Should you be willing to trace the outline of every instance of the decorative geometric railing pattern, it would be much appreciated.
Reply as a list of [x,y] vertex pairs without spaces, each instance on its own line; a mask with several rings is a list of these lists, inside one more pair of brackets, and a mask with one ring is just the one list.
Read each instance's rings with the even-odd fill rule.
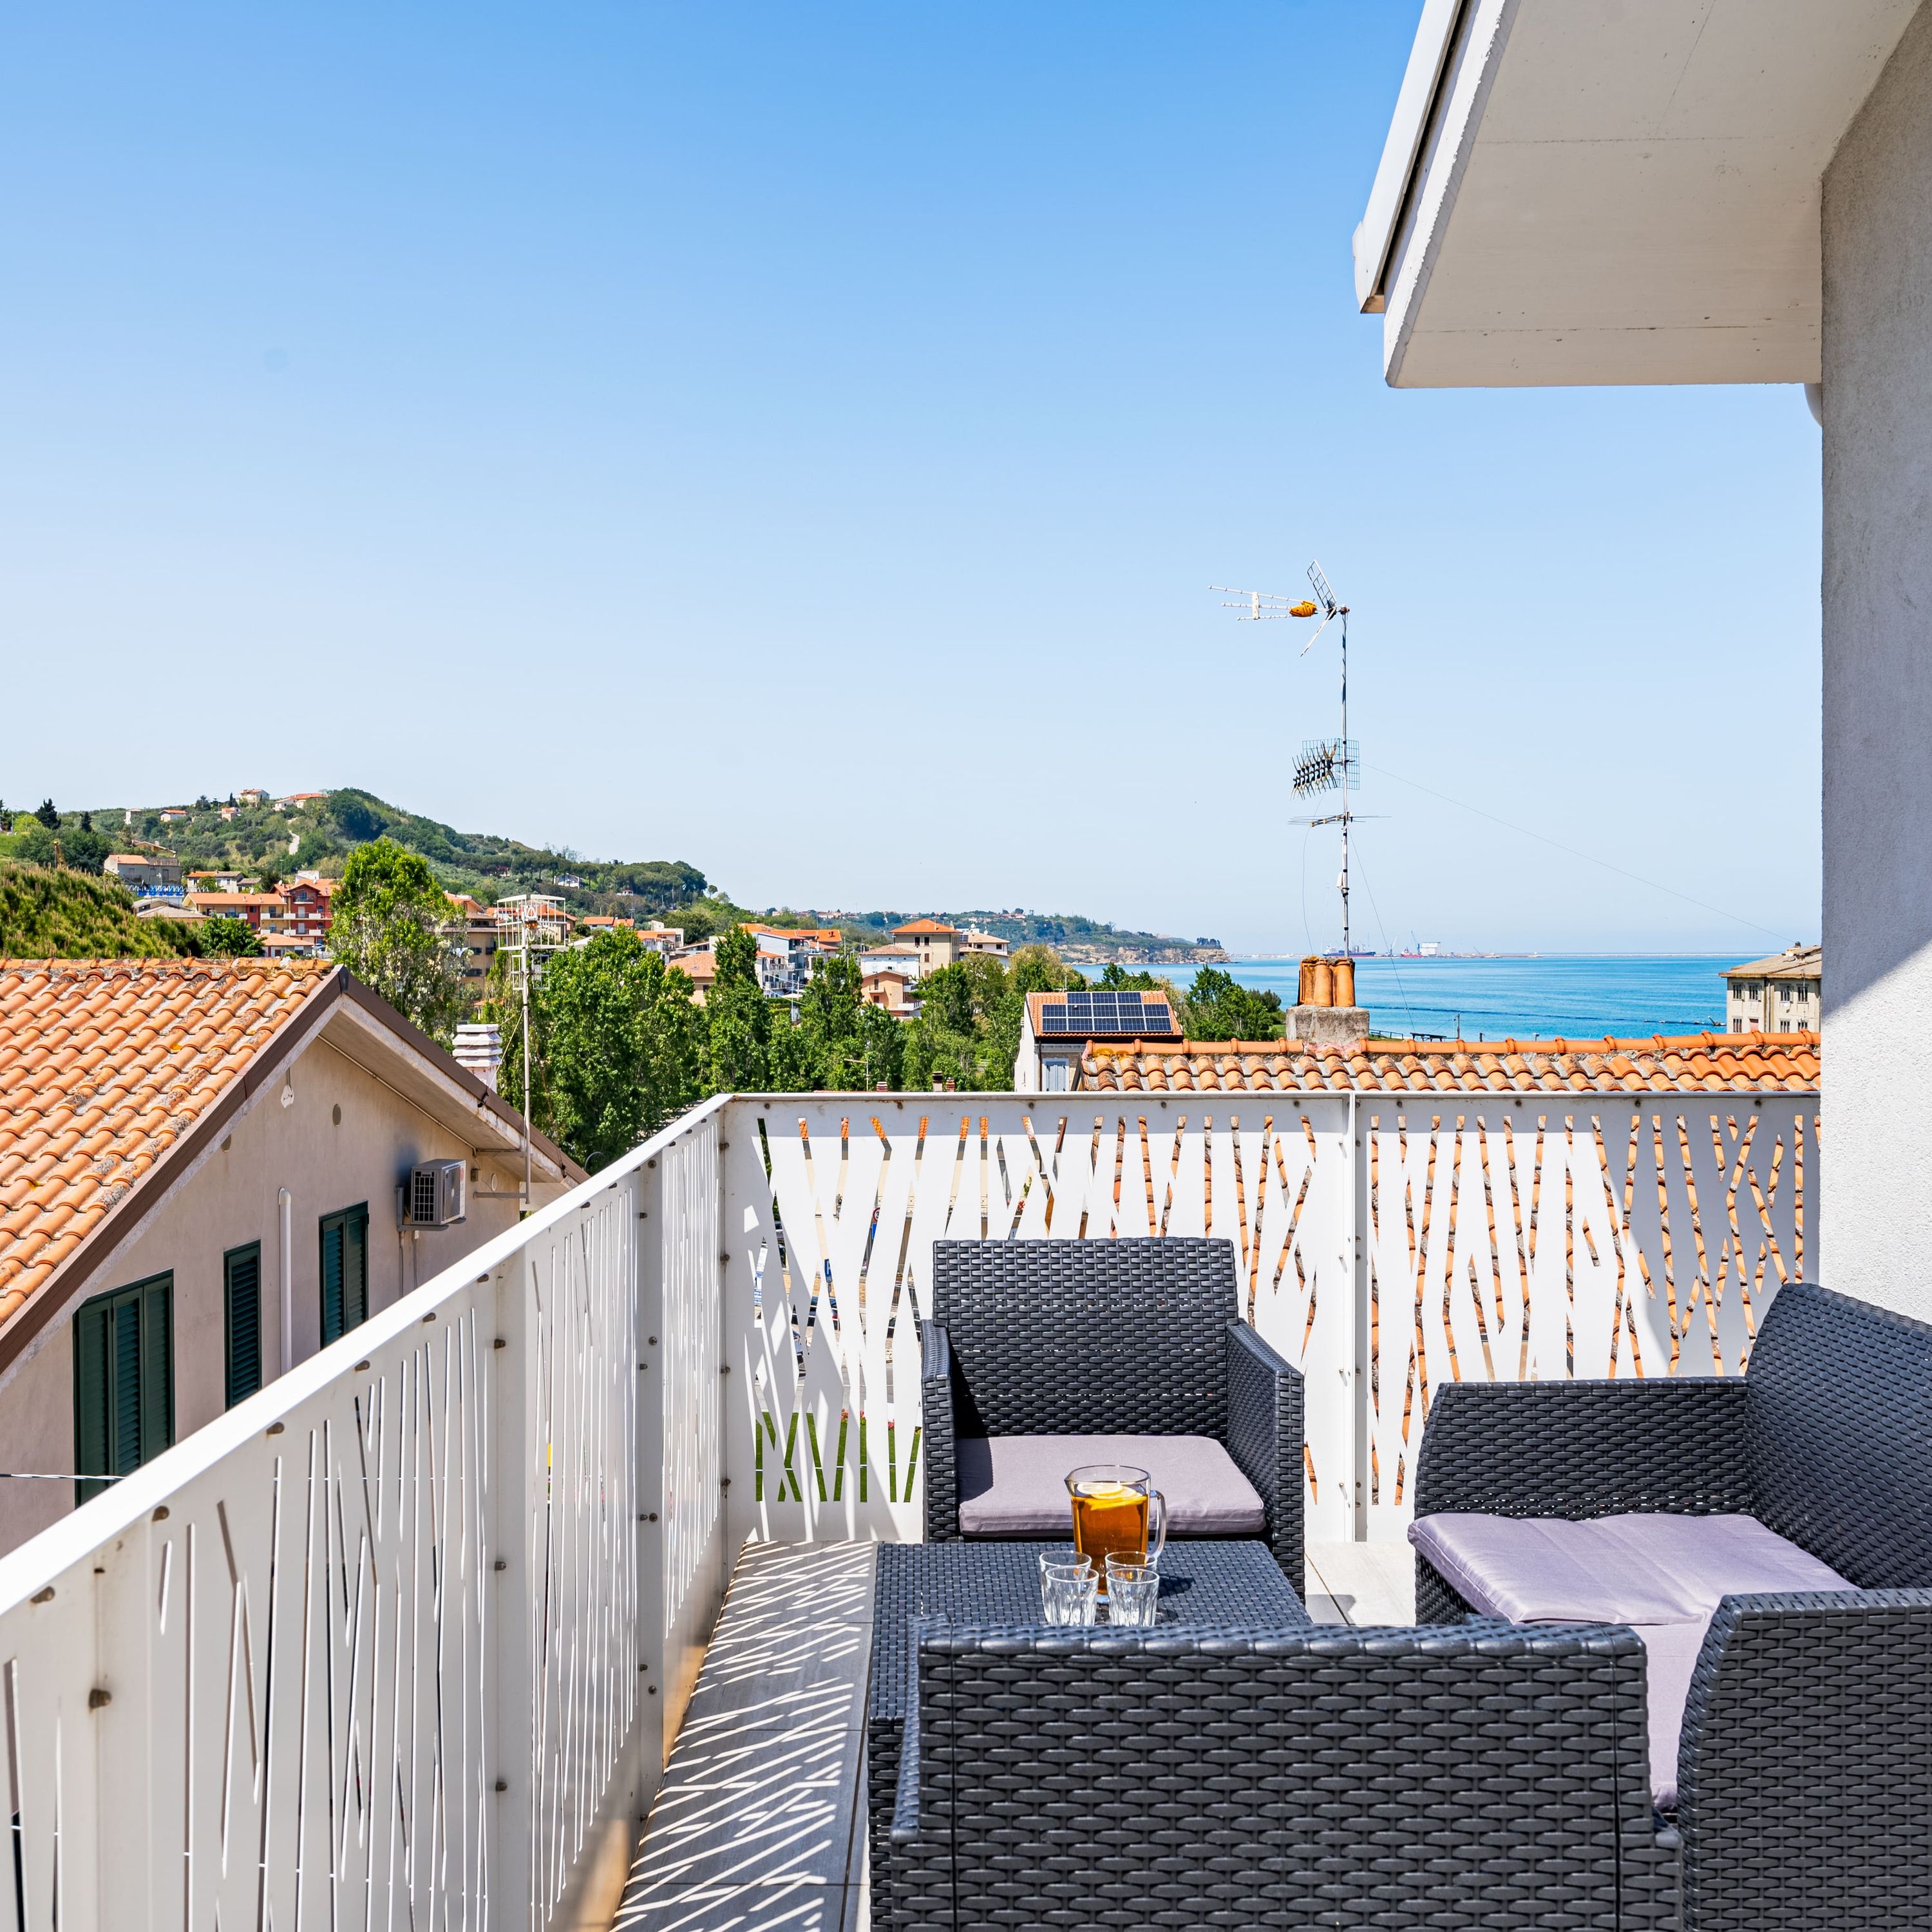
[[[0,1872],[0,1932],[95,1928],[373,1932],[375,1928],[544,1929],[571,1912],[594,1837],[629,1836],[662,1765],[659,1693],[668,1632],[707,1631],[721,1585],[717,1359],[717,1103],[489,1244],[0,1562],[0,1703],[13,1827]],[[645,1404],[641,1329],[670,1339],[710,1381]],[[686,1552],[672,1570],[662,1564],[662,1472],[700,1421],[676,1510]],[[648,1198],[666,1232],[643,1266]],[[660,1154],[680,1177],[667,1198],[654,1173]]]
[[1811,1095],[1136,1094],[1132,1108],[1062,1096],[793,1096],[738,1101],[728,1124],[726,1366],[743,1378],[726,1401],[727,1467],[742,1478],[730,1499],[733,1536],[919,1535],[916,1311],[926,1313],[934,1240],[1216,1234],[1235,1244],[1244,1316],[1306,1376],[1306,1502],[1311,1535],[1399,1534],[1412,1505],[1414,1463],[1432,1389],[1454,1378],[1740,1372],[1768,1298],[1804,1265],[1807,1178],[1815,1186],[1817,1109]]
[[1412,1508],[1415,1460],[1432,1390],[1446,1381],[1742,1373],[1758,1322],[1780,1282],[1800,1276],[1805,1264],[1807,1183],[1815,1187],[1818,1123],[1815,1096],[1788,1094],[1361,1096],[1361,1138],[1366,1166],[1366,1504],[1372,1528],[1394,1534]]
[[[726,1364],[738,1383],[726,1402],[727,1465],[738,1478],[730,1493],[731,1530],[785,1538],[861,1534],[909,1540],[921,1534],[917,1314],[929,1313],[930,1253],[935,1240],[1223,1234],[1236,1244],[1244,1315],[1292,1360],[1343,1365],[1352,1360],[1347,1097],[1264,1094],[1141,1097],[1132,1109],[1075,1104],[1067,1096],[795,1096],[737,1102],[727,1128]],[[1339,1521],[1345,1497],[1351,1426],[1348,1382],[1332,1370],[1309,1379],[1308,1412],[1314,1485]]]

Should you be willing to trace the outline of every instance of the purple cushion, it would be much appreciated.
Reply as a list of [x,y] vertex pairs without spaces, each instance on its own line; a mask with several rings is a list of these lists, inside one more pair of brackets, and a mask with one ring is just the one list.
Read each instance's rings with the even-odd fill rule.
[[1071,1536],[1071,1505],[1064,1479],[1071,1469],[1091,1463],[1122,1463],[1146,1469],[1167,1502],[1169,1534],[1198,1536],[1237,1536],[1259,1534],[1266,1522],[1262,1502],[1221,1442],[1198,1436],[1069,1436],[960,1438],[956,1444],[962,1533],[974,1538],[1064,1538]]
[[1418,1520],[1409,1528],[1410,1541],[1478,1612],[1521,1622],[1607,1622],[1631,1624],[1645,1642],[1653,1793],[1660,1805],[1675,1804],[1678,1738],[1688,1685],[1710,1616],[1724,1594],[1850,1590],[1855,1586],[1814,1557],[1747,1515],[1622,1514],[1584,1522],[1445,1513]]

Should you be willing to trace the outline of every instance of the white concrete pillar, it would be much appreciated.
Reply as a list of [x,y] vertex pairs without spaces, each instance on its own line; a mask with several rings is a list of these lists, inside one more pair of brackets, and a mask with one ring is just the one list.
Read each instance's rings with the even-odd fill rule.
[[1829,1287],[1932,1320],[1932,6],[1915,18],[1827,170],[1823,193],[1823,870],[1822,1178],[1816,1276]]

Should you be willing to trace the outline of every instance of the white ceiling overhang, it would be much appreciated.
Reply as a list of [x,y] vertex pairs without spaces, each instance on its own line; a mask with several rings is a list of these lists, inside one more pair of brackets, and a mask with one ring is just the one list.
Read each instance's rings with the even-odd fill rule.
[[1820,372],[1820,184],[1826,164],[1918,7],[1920,0],[1427,0],[1367,212],[1354,238],[1357,296],[1364,311],[1384,313],[1386,378],[1401,387],[1816,381]]

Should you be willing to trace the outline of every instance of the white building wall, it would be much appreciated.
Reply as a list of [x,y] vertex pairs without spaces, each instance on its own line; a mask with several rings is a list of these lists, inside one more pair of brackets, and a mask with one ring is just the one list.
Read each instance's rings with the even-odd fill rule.
[[[281,1350],[278,1190],[291,1190],[295,1361],[304,1360],[321,1346],[320,1218],[366,1201],[368,1209],[368,1312],[373,1314],[517,1222],[517,1201],[480,1197],[514,1189],[513,1156],[500,1168],[477,1161],[464,1222],[446,1230],[398,1233],[394,1187],[417,1162],[468,1156],[470,1148],[322,1040],[313,1042],[292,1065],[293,1103],[281,1105],[282,1082],[271,1082],[196,1171],[157,1212],[148,1227],[88,1281],[87,1297],[172,1270],[176,1441],[224,1412],[226,1353],[222,1259],[226,1251],[254,1240],[261,1243],[261,1357],[264,1384],[280,1373]],[[70,1322],[61,1320],[0,1388],[0,1471],[70,1472],[76,1448]],[[74,1508],[74,1487],[68,1481],[0,1480],[0,1552],[12,1549]]]
[[1833,159],[1825,178],[1823,204],[1823,927],[1822,1130],[1831,1151],[1820,1200],[1819,1278],[1832,1288],[1932,1319],[1932,8],[1915,18]]

